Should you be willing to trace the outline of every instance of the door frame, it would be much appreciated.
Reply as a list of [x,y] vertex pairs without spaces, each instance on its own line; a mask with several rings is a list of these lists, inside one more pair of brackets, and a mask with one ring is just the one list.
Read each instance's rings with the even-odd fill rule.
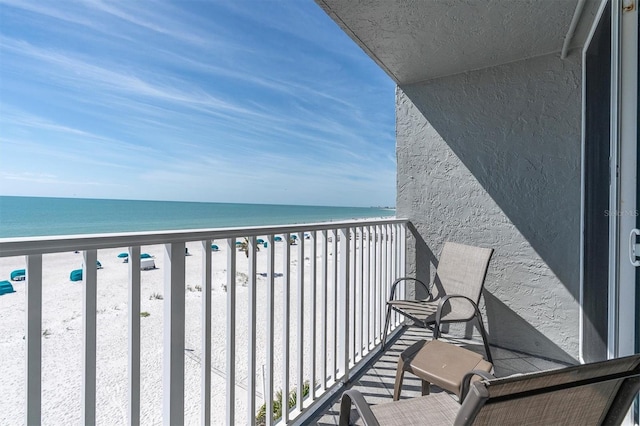
[[587,95],[587,77],[586,73],[587,51],[590,46],[609,0],[602,0],[597,12],[582,50],[582,99],[581,122],[581,202],[580,225],[580,283],[579,306],[579,358],[581,363],[585,363],[584,346],[584,335],[585,331],[584,316],[585,297],[584,293],[585,271],[585,239],[586,227],[585,223],[586,217],[586,192],[585,190],[587,178],[586,149],[586,134],[587,130],[586,125],[587,105],[586,101]]
[[[638,14],[639,0],[611,0],[611,57],[610,159],[609,240],[608,316],[607,357],[612,358],[635,353],[636,318],[636,272],[629,260],[629,233],[635,228],[639,208],[636,200],[638,191],[637,182],[638,167],[637,152],[638,139],[637,126],[638,100]],[[584,363],[583,351],[584,347],[583,334],[584,330],[583,315],[584,296],[583,292],[585,257],[584,249],[585,217],[585,174],[586,94],[586,53],[609,0],[602,0],[582,51],[582,107],[581,186],[580,285],[579,352],[580,361]]]
[[618,268],[618,281],[614,283],[615,291],[610,292],[616,296],[615,318],[611,318],[610,322],[615,321],[615,333],[609,349],[610,357],[618,357],[635,353],[635,342],[637,315],[635,303],[636,297],[636,268],[630,263],[629,242],[630,231],[637,227],[636,221],[639,213],[637,196],[638,188],[638,162],[637,158],[638,140],[637,130],[638,92],[638,0],[629,0],[625,1],[615,0],[619,3],[616,14],[612,14],[615,31],[612,40],[617,41],[616,49],[618,53],[616,81],[617,85],[616,97],[618,127],[614,125],[619,146],[618,156],[619,174],[619,204],[618,257],[615,262]]

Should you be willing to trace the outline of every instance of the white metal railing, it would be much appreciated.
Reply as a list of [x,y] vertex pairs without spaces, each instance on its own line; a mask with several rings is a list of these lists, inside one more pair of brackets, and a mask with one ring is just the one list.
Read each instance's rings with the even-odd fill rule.
[[[185,244],[197,242],[202,251],[201,362],[201,386],[200,417],[202,425],[218,422],[255,424],[258,406],[266,402],[265,424],[275,423],[270,407],[277,390],[281,390],[285,402],[295,386],[295,406],[287,410],[283,401],[281,422],[292,423],[313,409],[314,404],[331,389],[348,380],[351,372],[380,342],[385,312],[385,302],[393,277],[404,275],[407,231],[407,220],[387,219],[284,226],[53,237],[0,239],[0,257],[26,256],[26,374],[25,397],[26,425],[41,424],[42,402],[42,310],[43,255],[80,250],[83,254],[83,340],[82,423],[94,425],[99,407],[96,403],[96,329],[98,276],[95,267],[98,250],[128,246],[128,416],[130,424],[139,424],[141,420],[141,283],[140,260],[141,246],[164,245],[164,305],[163,318],[162,417],[165,424],[182,424],[185,420]],[[212,315],[212,243],[224,241],[223,250],[226,254],[226,318],[222,321]],[[226,327],[226,367],[212,366],[212,331]],[[241,264],[247,268],[246,296],[238,297],[237,267]],[[211,400],[225,398],[226,415],[216,420],[211,410]],[[212,368],[225,371],[226,388],[212,389]],[[267,283],[258,287],[258,259]],[[246,252],[238,255],[237,241],[246,242]],[[396,329],[401,319],[394,315],[391,327]],[[238,391],[239,381],[244,381],[245,397]],[[246,344],[247,351],[236,351],[238,344]],[[238,412],[238,400],[247,410]],[[304,383],[309,383],[308,394],[304,394]],[[262,379],[263,387],[259,389],[257,377]],[[247,334],[237,334],[240,326]]]

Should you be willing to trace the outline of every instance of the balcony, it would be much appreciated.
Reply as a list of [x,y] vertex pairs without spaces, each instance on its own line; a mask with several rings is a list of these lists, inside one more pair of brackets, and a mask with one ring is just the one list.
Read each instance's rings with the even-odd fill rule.
[[[253,424],[266,395],[290,395],[295,401],[289,410],[282,410],[281,422],[290,423],[308,420],[378,353],[385,303],[392,277],[404,274],[407,239],[411,239],[406,220],[390,219],[269,227],[8,239],[0,240],[0,270],[8,275],[11,269],[26,268],[26,280],[12,283],[17,292],[0,297],[0,307],[9,314],[1,326],[5,351],[12,354],[0,368],[10,388],[3,399],[2,424],[78,423]],[[82,265],[82,282],[70,282],[65,265]],[[141,253],[153,253],[156,269],[141,270]],[[264,423],[275,423],[271,410],[265,410]],[[392,329],[397,332],[401,318],[393,317]],[[99,260],[104,269],[93,268]]]

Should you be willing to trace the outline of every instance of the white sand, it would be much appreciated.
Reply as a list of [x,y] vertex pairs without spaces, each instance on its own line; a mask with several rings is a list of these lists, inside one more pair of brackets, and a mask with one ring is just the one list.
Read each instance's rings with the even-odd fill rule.
[[[44,424],[81,424],[83,334],[82,303],[83,281],[70,282],[69,271],[82,267],[82,253],[60,253],[43,256],[43,263],[42,416]],[[104,267],[98,271],[97,352],[97,420],[99,424],[123,424],[127,422],[128,381],[127,368],[128,335],[127,308],[128,265],[116,256],[126,248],[99,250],[98,259]],[[142,405],[142,424],[160,424],[162,419],[162,403],[163,301],[150,296],[164,293],[164,246],[142,247],[142,251],[154,255],[157,269],[142,272],[142,311],[151,314],[141,319],[142,337]],[[25,418],[25,282],[12,282],[17,293],[0,295],[0,425],[24,424]],[[200,423],[201,371],[201,292],[196,287],[202,285],[202,247],[200,242],[186,243],[191,256],[186,257],[186,301],[185,418],[187,425]],[[225,422],[226,350],[226,291],[222,288],[226,281],[226,241],[216,241],[221,250],[213,253],[212,416],[212,424],[221,424]],[[245,424],[247,419],[247,360],[248,310],[246,281],[247,261],[244,253],[238,252],[237,265],[239,276],[237,287],[236,368],[236,423]],[[262,366],[265,362],[266,340],[266,298],[267,278],[259,275],[266,272],[267,249],[262,249],[257,256],[257,354],[256,388],[260,405],[262,401]],[[297,246],[291,246],[291,319],[288,325],[291,338],[290,387],[297,386]],[[282,318],[284,298],[283,278],[275,278],[275,372],[276,390],[281,387],[284,324]],[[305,336],[310,336],[309,241],[305,240]],[[0,280],[9,279],[11,270],[25,268],[24,257],[14,258],[0,258]],[[276,243],[276,273],[283,273],[283,243]],[[305,378],[310,376],[311,342],[305,337]],[[317,360],[327,358],[331,366],[333,353],[321,353],[318,345]],[[328,342],[332,342],[333,317],[330,313]],[[329,291],[328,307],[335,306],[333,291]],[[318,310],[318,330],[322,327]]]

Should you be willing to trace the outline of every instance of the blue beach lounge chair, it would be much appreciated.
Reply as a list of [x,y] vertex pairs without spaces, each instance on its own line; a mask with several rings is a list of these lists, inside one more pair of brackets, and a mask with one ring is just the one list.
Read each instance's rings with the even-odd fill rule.
[[73,281],[81,281],[83,277],[83,271],[82,269],[79,269],[71,271],[70,276],[70,280]]
[[25,269],[21,269],[17,270],[11,271],[10,278],[13,281],[20,281],[25,280],[26,276],[26,272]]
[[2,295],[10,293],[14,293],[15,291],[13,288],[12,284],[8,281],[0,281],[0,295]]

